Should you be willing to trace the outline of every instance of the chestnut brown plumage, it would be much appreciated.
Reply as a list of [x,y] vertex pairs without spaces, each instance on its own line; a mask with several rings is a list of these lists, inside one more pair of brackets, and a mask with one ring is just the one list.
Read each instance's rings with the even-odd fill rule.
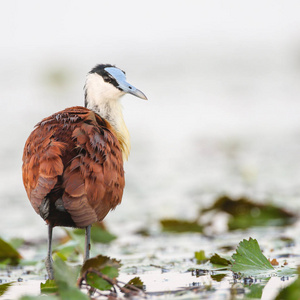
[[[114,66],[108,65],[98,65],[88,75],[85,94],[85,101],[87,108],[77,106],[69,108],[54,114],[38,123],[26,142],[23,154],[23,182],[29,199],[34,209],[48,223],[49,233],[48,255],[46,259],[46,266],[49,278],[54,279],[51,252],[52,228],[56,226],[64,226],[80,228],[86,228],[86,241],[85,260],[89,257],[90,224],[103,220],[109,211],[121,203],[124,186],[123,158],[127,158],[129,150],[128,132],[119,109],[118,99],[125,93],[130,93],[146,100],[145,94],[130,85],[125,81],[125,73]],[[111,80],[106,80],[107,76]]]

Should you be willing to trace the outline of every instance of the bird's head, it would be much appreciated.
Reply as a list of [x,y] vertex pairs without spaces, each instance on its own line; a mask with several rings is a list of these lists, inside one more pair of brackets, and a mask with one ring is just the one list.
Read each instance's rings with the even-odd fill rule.
[[85,90],[85,107],[98,105],[98,102],[104,102],[114,100],[118,100],[122,96],[127,93],[143,99],[148,100],[144,93],[127,82],[125,72],[118,68],[112,65],[108,64],[100,64],[93,68],[88,74],[86,79]]

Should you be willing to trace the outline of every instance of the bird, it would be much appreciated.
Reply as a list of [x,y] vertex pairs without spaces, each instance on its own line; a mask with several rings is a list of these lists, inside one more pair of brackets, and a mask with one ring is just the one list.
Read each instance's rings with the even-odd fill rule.
[[84,89],[84,106],[74,106],[55,113],[39,122],[29,136],[24,146],[22,170],[23,183],[30,202],[36,213],[42,217],[48,226],[48,249],[45,264],[49,280],[54,279],[54,274],[52,254],[52,234],[54,226],[81,228],[85,229],[85,239],[84,262],[89,258],[91,226],[94,222],[102,221],[108,213],[121,203],[125,183],[123,163],[128,159],[130,148],[130,138],[128,130],[124,121],[120,99],[124,94],[130,94],[142,99],[148,100],[144,93],[127,82],[125,72],[114,65],[108,64],[98,64],[87,74]]

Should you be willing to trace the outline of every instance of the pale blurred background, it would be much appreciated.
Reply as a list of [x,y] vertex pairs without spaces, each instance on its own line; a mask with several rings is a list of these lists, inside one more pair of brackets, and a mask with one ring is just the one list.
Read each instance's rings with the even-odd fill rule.
[[24,143],[36,123],[44,117],[70,106],[83,105],[83,87],[86,73],[98,63],[112,63],[126,71],[128,81],[143,91],[148,96],[148,102],[126,95],[123,100],[125,118],[132,137],[132,152],[126,167],[126,188],[122,205],[107,217],[107,222],[114,230],[120,226],[150,226],[161,217],[194,217],[200,208],[212,202],[216,196],[225,193],[233,196],[246,195],[262,201],[268,200],[281,203],[288,207],[299,209],[300,185],[300,83],[300,1],[231,1],[80,1],[76,0],[28,1],[3,1],[0,10],[1,55],[0,61],[1,140],[0,155],[0,236],[45,236],[46,228],[28,203],[21,179],[21,160]]

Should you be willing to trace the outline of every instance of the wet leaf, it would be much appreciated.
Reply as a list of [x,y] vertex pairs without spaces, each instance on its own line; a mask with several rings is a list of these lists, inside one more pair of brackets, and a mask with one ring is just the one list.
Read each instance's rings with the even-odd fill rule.
[[210,263],[214,264],[215,265],[226,266],[231,265],[231,262],[228,260],[222,257],[215,253],[210,259]]
[[0,284],[0,296],[2,296],[9,288],[13,283],[14,282],[9,282],[11,283]]
[[202,228],[203,229],[201,225],[199,225],[197,221],[189,221],[173,219],[162,219],[164,220],[160,220],[160,221],[163,231],[174,232],[180,233],[187,232],[202,232]]
[[120,261],[111,258],[107,256],[100,255],[96,256],[96,257],[86,260],[81,270],[81,275],[90,269],[93,269],[102,273],[106,275],[111,278],[114,278],[118,276],[118,271],[120,267],[121,266]]
[[129,281],[124,287],[128,289],[132,289],[132,285],[133,286],[139,289],[144,290],[144,284],[142,280],[141,281],[140,277],[135,277]]
[[48,280],[44,283],[41,283],[40,286],[41,293],[54,293],[58,291],[58,287],[54,280]]
[[271,273],[274,269],[266,257],[262,253],[259,247],[257,240],[250,238],[249,241],[245,240],[245,239],[241,242],[237,248],[236,253],[232,255],[233,263],[231,270],[234,272],[252,276],[267,272]]
[[13,265],[17,265],[19,261],[21,258],[21,256],[18,251],[14,249],[14,247],[0,238],[0,262],[8,261],[7,262],[7,263]]
[[234,200],[226,196],[223,196],[216,200],[216,202],[210,207],[201,211],[204,213],[209,211],[224,212],[228,213],[230,217],[228,221],[228,226],[229,230],[244,229],[255,226],[282,226],[289,225],[293,223],[297,220],[297,216],[294,214],[274,205],[270,204],[262,204],[253,202],[246,198],[242,198]]

